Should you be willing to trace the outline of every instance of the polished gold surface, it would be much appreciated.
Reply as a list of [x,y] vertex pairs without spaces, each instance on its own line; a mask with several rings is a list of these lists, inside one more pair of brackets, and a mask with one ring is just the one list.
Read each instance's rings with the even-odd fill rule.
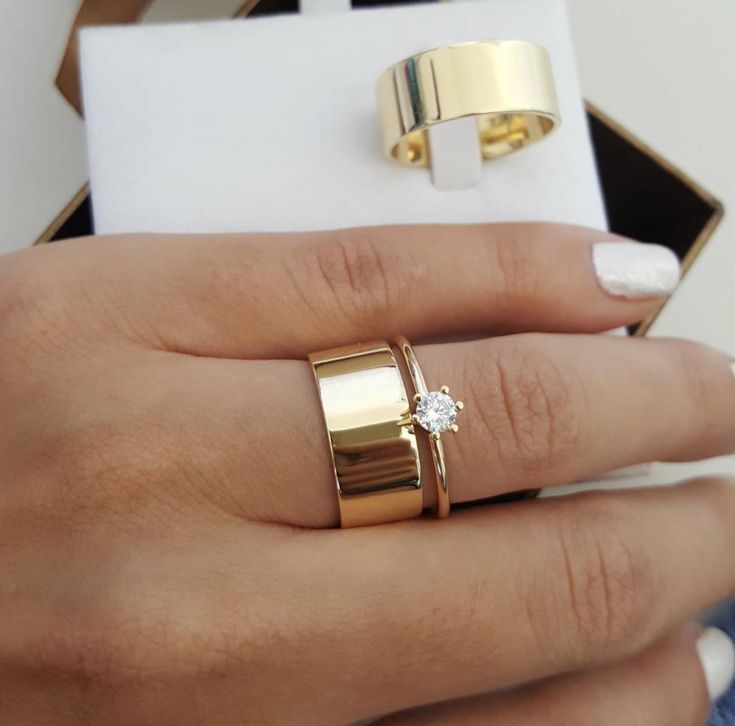
[[[449,515],[451,507],[446,467],[442,441],[439,433],[432,433],[429,437],[430,446],[435,473],[437,498],[436,515],[443,519]],[[395,342],[403,357],[413,385],[414,393],[413,400],[418,403],[430,393],[414,350],[405,337],[399,336]],[[464,406],[462,400],[455,403],[457,411],[463,410]],[[448,394],[450,389],[446,386],[440,386],[441,393]],[[452,425],[450,429],[453,433],[458,432],[458,426]],[[411,418],[415,425],[419,424],[415,413]]]
[[342,527],[362,526],[407,519],[421,515],[422,497],[419,456],[414,428],[411,423],[409,399],[392,349],[385,341],[333,349],[312,354],[309,359],[314,369],[329,437],[336,478]]
[[427,128],[436,124],[467,116],[476,116],[482,154],[485,159],[492,159],[508,154],[544,137],[561,122],[549,57],[544,48],[529,42],[488,40],[450,45],[424,52],[397,63],[379,77],[376,90],[385,155],[401,163],[412,166],[429,166],[430,152]]

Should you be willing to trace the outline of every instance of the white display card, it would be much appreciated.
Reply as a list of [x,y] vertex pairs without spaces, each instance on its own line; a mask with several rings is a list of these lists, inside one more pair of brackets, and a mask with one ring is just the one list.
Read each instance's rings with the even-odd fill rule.
[[[216,232],[221,231],[306,230],[391,223],[550,220],[605,227],[604,211],[578,83],[564,5],[561,0],[474,0],[467,2],[402,6],[337,13],[297,14],[189,24],[90,28],[82,32],[82,67],[90,169],[96,228],[99,233],[138,231]],[[381,155],[374,86],[380,71],[408,55],[448,43],[493,38],[526,39],[542,44],[550,53],[562,116],[561,127],[541,143],[501,159],[483,164],[479,185],[460,191],[443,191],[433,186],[429,170],[403,168]]]

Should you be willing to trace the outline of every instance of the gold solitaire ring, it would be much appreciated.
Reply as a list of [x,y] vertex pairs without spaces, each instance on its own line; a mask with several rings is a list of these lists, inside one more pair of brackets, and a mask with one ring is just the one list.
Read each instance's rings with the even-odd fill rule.
[[455,401],[450,395],[449,387],[444,385],[438,390],[429,390],[414,350],[406,338],[400,336],[395,340],[405,362],[414,392],[413,400],[416,404],[415,411],[410,418],[411,424],[421,426],[430,436],[429,440],[436,483],[437,500],[436,515],[441,518],[448,516],[451,507],[446,467],[441,434],[448,431],[454,433],[458,431],[456,420],[459,412],[464,409],[463,401]]
[[469,116],[475,116],[483,159],[493,159],[522,148],[546,136],[561,122],[549,56],[545,49],[531,42],[503,40],[488,40],[449,45],[417,54],[394,65],[381,75],[377,83],[377,97],[384,151],[387,157],[405,165],[426,167],[430,164],[429,128],[434,125]]

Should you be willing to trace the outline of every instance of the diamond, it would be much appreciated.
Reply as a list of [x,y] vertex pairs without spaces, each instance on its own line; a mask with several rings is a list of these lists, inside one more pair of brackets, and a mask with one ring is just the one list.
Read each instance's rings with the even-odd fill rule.
[[447,394],[440,391],[431,391],[419,400],[416,407],[416,420],[424,429],[431,433],[439,433],[449,430],[455,422],[457,415],[457,403]]

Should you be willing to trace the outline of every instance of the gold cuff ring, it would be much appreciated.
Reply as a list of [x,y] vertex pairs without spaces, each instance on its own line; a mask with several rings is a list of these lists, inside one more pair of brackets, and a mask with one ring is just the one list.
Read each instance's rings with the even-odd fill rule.
[[487,40],[449,45],[417,54],[398,63],[385,71],[378,80],[376,89],[384,151],[387,157],[407,166],[428,166],[430,162],[428,127],[467,116],[475,116],[483,159],[493,159],[522,148],[546,136],[561,122],[549,56],[545,49],[531,42],[506,40]]
[[420,516],[423,508],[419,455],[414,428],[411,423],[410,400],[392,348],[387,342],[379,342],[356,345],[314,353],[309,356],[315,375],[328,434],[336,481],[342,527],[369,525],[402,520]]

